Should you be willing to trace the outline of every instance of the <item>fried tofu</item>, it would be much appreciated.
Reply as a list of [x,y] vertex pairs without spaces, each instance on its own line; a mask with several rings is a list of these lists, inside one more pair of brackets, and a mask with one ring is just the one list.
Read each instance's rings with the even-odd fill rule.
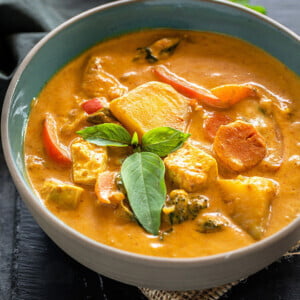
[[187,99],[170,86],[163,83],[153,81],[143,84],[132,90],[123,96],[113,100],[110,104],[110,109],[114,116],[132,133],[136,131],[140,137],[146,132],[154,128],[164,126],[172,127],[178,130],[185,131],[188,119],[189,111],[189,105]]
[[202,150],[188,143],[186,143],[183,147],[172,153],[167,156],[164,160],[166,168],[166,175],[174,184],[177,188],[186,190],[188,192],[197,192],[207,187],[210,183],[215,181],[218,174],[217,164],[215,159],[211,156]]
[[233,221],[251,235],[255,239],[257,240],[262,238],[265,231],[270,212],[270,205],[272,200],[276,195],[278,191],[278,184],[273,180],[261,177],[247,177],[239,175],[236,179],[229,179],[231,180],[223,179],[219,180],[219,184],[224,202],[227,206],[229,215],[232,217]]
[[98,174],[106,169],[107,165],[107,151],[106,147],[102,147],[94,145],[88,142],[81,140],[79,140],[74,142],[71,146],[72,166],[73,181],[78,184],[93,185],[95,184]]
[[49,179],[45,181],[42,189],[41,193],[46,201],[54,202],[59,208],[68,209],[75,209],[80,201],[81,196],[83,192],[83,188],[70,184],[58,181],[58,180]]

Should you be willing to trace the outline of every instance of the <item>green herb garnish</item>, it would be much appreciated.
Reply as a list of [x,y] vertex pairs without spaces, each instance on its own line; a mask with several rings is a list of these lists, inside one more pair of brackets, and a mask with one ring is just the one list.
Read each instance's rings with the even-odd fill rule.
[[126,190],[130,205],[137,219],[145,230],[155,235],[157,235],[159,231],[161,215],[161,211],[166,198],[166,188],[164,179],[165,169],[164,164],[158,155],[150,152],[137,152],[125,159],[121,169],[121,176]]
[[117,124],[111,123],[106,123],[102,124],[89,127],[77,132],[81,137],[91,143],[95,144],[99,146],[110,146],[125,147],[131,144],[131,137],[127,130],[121,126]]
[[176,150],[181,147],[186,140],[187,140],[190,135],[182,132],[173,128],[167,127],[160,127],[151,130],[144,134],[142,138],[142,150],[151,152],[155,153],[161,157],[163,157]]
[[249,2],[249,0],[228,0],[235,3],[240,4],[254,10],[263,14],[266,14],[267,12],[266,8],[262,6],[256,5],[251,5]]
[[190,135],[169,127],[160,127],[150,130],[143,136],[140,145],[138,136],[136,132],[131,137],[128,131],[120,125],[108,123],[89,127],[77,132],[82,138],[94,144],[101,146],[114,146],[121,147],[132,146],[135,153],[126,158],[121,167],[121,177],[128,196],[128,200],[135,216],[141,225],[147,232],[158,235],[161,219],[161,210],[166,199],[165,170],[164,164],[161,158],[180,148]]

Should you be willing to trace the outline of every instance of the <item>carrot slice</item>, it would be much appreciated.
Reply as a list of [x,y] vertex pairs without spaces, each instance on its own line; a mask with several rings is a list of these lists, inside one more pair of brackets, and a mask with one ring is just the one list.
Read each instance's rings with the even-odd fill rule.
[[99,203],[106,204],[113,204],[115,205],[120,203],[125,197],[125,195],[117,189],[117,186],[115,181],[117,173],[118,172],[106,171],[105,172],[99,173],[96,181],[95,188],[95,192]]
[[153,71],[159,80],[172,86],[176,90],[180,93],[187,97],[195,99],[202,104],[211,107],[220,109],[227,108],[227,104],[222,101],[209,90],[202,87],[193,83],[189,82],[185,79],[175,74],[169,70],[163,65],[159,65],[154,67],[153,66]]
[[57,137],[56,128],[56,123],[52,115],[48,114],[47,114],[43,124],[43,128],[42,135],[44,145],[46,152],[49,156],[53,160],[58,163],[66,166],[71,164],[71,161],[70,156],[68,152],[64,147],[64,146],[60,144]]
[[222,85],[211,89],[211,92],[217,97],[224,103],[224,106],[230,107],[242,100],[246,98],[252,97],[256,98],[258,96],[255,88],[252,86],[248,84],[243,84],[239,85],[235,84],[229,84],[227,85]]
[[266,145],[261,135],[260,135],[252,124],[241,121],[236,121],[226,125],[220,126],[214,139],[213,148],[220,162],[227,167],[235,171],[241,172],[251,168],[258,164],[266,155]]
[[81,106],[85,112],[89,114],[93,114],[94,113],[102,108],[103,108],[103,104],[101,102],[98,98],[95,98],[88,100],[83,103],[82,104]]
[[207,136],[209,140],[213,140],[215,137],[218,130],[221,125],[225,125],[233,121],[229,116],[220,112],[214,112],[210,114],[209,114],[207,118],[205,118],[203,123],[203,127]]

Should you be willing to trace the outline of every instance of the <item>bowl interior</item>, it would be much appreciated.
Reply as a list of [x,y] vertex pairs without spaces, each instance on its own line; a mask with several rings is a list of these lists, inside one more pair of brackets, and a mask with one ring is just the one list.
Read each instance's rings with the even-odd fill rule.
[[265,50],[280,60],[296,73],[300,74],[300,62],[299,58],[300,48],[299,38],[295,35],[274,25],[273,21],[268,21],[257,14],[221,1],[179,0],[148,0],[146,1],[123,1],[92,10],[79,16],[64,24],[44,38],[31,52],[26,58],[17,72],[8,92],[3,112],[3,125],[7,139],[4,143],[10,153],[12,166],[15,172],[28,187],[25,171],[23,153],[23,139],[32,99],[37,96],[47,81],[63,66],[85,50],[102,40],[128,32],[146,28],[156,28],[163,27],[218,32],[241,38]]

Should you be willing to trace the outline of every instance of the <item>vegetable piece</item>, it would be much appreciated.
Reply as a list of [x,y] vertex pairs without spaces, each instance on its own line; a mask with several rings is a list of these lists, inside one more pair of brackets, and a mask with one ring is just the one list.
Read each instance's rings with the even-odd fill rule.
[[225,219],[221,214],[217,213],[209,213],[203,215],[199,218],[197,220],[197,225],[196,230],[201,233],[213,233],[218,232],[224,230],[224,229],[227,224],[226,220]]
[[103,104],[101,102],[98,98],[94,98],[89,100],[88,100],[83,103],[81,105],[84,111],[89,114],[93,114],[94,113],[102,108],[103,108]]
[[190,135],[169,127],[159,127],[149,131],[143,135],[142,140],[142,147],[143,151],[147,151],[150,152],[155,153],[161,157],[163,157],[176,150],[180,148],[183,144],[189,137]]
[[128,89],[119,82],[117,78],[112,75],[104,70],[102,66],[102,58],[97,56],[92,56],[89,60],[83,75],[82,88],[86,94],[90,97],[105,97],[110,100],[111,100],[120,96],[127,92]]
[[56,127],[56,123],[52,115],[51,114],[47,114],[43,124],[43,129],[42,134],[43,142],[46,152],[50,158],[56,162],[61,165],[68,166],[71,164],[71,161],[69,153],[65,146],[61,144],[58,140]]
[[87,117],[87,121],[90,123],[95,124],[112,123],[119,124],[119,122],[114,117],[111,113],[110,109],[105,107],[91,114]]
[[255,88],[249,84],[239,84],[241,85],[233,84],[226,84],[228,85],[223,85],[215,87],[216,88],[211,89],[211,92],[223,102],[223,104],[224,108],[228,108],[246,98],[257,98],[258,96]]
[[246,231],[255,239],[261,239],[265,231],[270,211],[270,205],[272,200],[276,195],[278,191],[278,185],[276,181],[261,177],[245,177],[240,175],[236,179],[224,180],[219,180],[219,184],[224,202],[227,205],[228,211],[233,220]]
[[215,137],[218,130],[221,125],[225,125],[233,121],[229,116],[223,113],[219,112],[213,112],[206,117],[203,122],[203,126],[207,137],[209,138],[207,139],[213,140]]
[[154,74],[158,77],[158,79],[172,86],[180,93],[187,97],[198,100],[202,105],[218,109],[225,109],[229,108],[233,105],[242,100],[248,97],[257,97],[255,89],[250,85],[223,85],[212,89],[211,91],[205,88],[193,83],[189,82],[185,79],[176,75],[169,70],[163,65],[153,67]]
[[162,160],[156,154],[148,152],[137,152],[127,158],[124,162],[121,169],[121,175],[127,194],[128,199],[135,216],[139,222],[147,232],[157,235],[159,230],[161,219],[161,210],[166,198],[166,188],[164,180],[165,169]]
[[168,155],[164,160],[166,168],[166,175],[175,186],[188,192],[197,192],[207,187],[211,183],[215,181],[218,173],[216,160],[211,156],[205,152],[190,144],[187,143],[181,148],[175,152]]
[[117,172],[108,171],[104,171],[104,172],[98,174],[95,186],[95,192],[99,203],[106,204],[111,204],[115,205],[120,204],[121,201],[125,199],[125,195],[118,188],[116,182],[116,178],[119,173]]
[[110,123],[106,123],[89,127],[86,128],[77,132],[81,137],[89,142],[99,146],[112,146],[125,147],[131,144],[131,137],[127,130],[121,126],[117,124]]
[[224,103],[217,97],[208,90],[200,86],[193,83],[189,82],[183,78],[178,76],[170,71],[163,65],[160,65],[153,67],[153,71],[159,80],[168,84],[172,86],[176,90],[180,93],[187,97],[192,98],[198,100],[202,104],[213,108],[227,108],[227,105],[224,107]]
[[71,146],[71,150],[73,166],[72,170],[73,178],[74,183],[91,185],[95,184],[98,174],[102,172],[106,169],[107,165],[107,149],[104,147],[99,147],[84,141],[80,140],[74,142]]
[[154,128],[163,126],[170,127],[184,132],[188,121],[189,111],[188,101],[183,96],[176,92],[173,88],[166,84],[158,82],[148,82],[132,90],[125,95],[117,99],[113,100],[110,104],[111,113],[132,133],[136,131],[140,139],[144,133]]
[[208,200],[205,196],[201,195],[197,195],[189,194],[185,191],[181,189],[176,190],[172,190],[169,195],[169,198],[167,199],[163,208],[163,213],[169,217],[169,222],[172,224],[179,224],[187,220],[194,220],[202,209],[207,208],[208,204]]
[[218,159],[223,165],[232,170],[239,172],[247,170],[257,165],[266,155],[266,146],[263,138],[257,131],[252,124],[241,121],[236,121],[226,125],[222,125],[219,129],[214,140],[213,147]]
[[180,41],[180,39],[175,37],[176,38],[163,38],[156,41],[152,44],[150,46],[139,48],[137,49],[138,53],[135,57],[134,61],[142,59],[146,59],[149,63],[154,63],[158,61],[159,60],[168,58],[169,56],[173,54],[173,53],[177,47]]
[[278,171],[282,164],[283,160],[284,150],[284,146],[283,139],[280,126],[278,124],[277,119],[279,114],[275,113],[273,103],[271,99],[267,99],[263,97],[259,101],[248,100],[244,101],[236,106],[235,112],[237,117],[246,121],[254,125],[257,130],[263,138],[266,144],[266,154],[265,156],[258,167],[264,171],[270,171],[274,172]]
[[46,201],[50,201],[56,204],[59,208],[68,209],[75,209],[80,201],[81,196],[83,192],[83,188],[55,180],[49,179],[44,182],[41,192],[43,197]]

